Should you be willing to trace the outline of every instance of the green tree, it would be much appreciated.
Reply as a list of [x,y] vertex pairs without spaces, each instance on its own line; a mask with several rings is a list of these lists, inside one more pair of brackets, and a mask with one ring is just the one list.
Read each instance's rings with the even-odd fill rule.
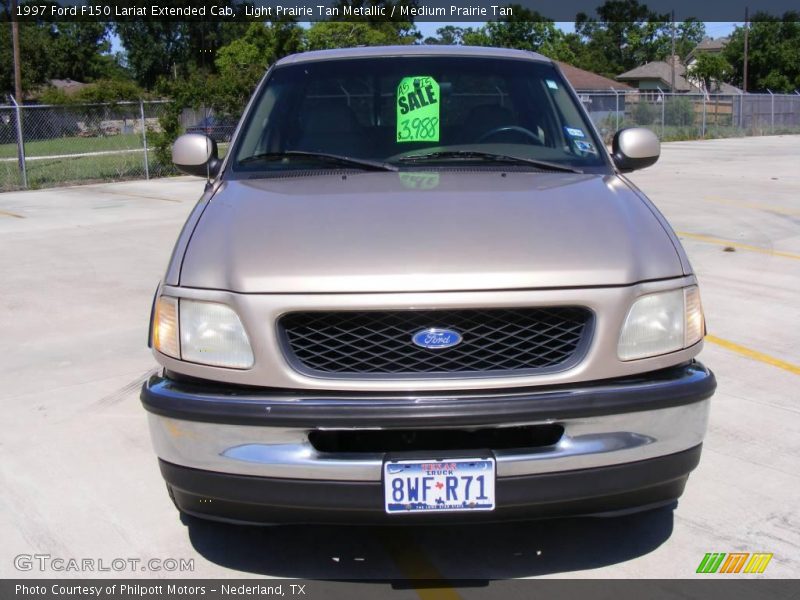
[[[800,12],[787,12],[780,18],[761,13],[753,15],[749,37],[749,51],[747,91],[755,91],[792,92],[800,87]],[[732,67],[731,82],[742,88],[744,65],[744,28],[737,26],[723,52],[725,57]]]
[[539,52],[557,60],[574,61],[574,55],[566,42],[566,35],[555,26],[554,22],[546,19],[537,12],[512,3],[512,16],[502,17],[498,20],[489,22],[482,28],[465,28],[450,26],[437,29],[437,38],[427,38],[424,43],[435,44],[448,44],[505,47]]
[[709,92],[719,91],[719,83],[727,82],[730,79],[732,67],[723,55],[719,53],[701,52],[696,56],[696,60],[691,69],[689,77],[701,83],[704,89]]
[[301,51],[305,48],[304,30],[293,21],[278,21],[268,23],[258,22],[249,23],[241,36],[233,39],[217,50],[213,65],[215,72],[198,65],[191,65],[176,78],[161,77],[156,88],[159,94],[171,100],[159,121],[161,131],[155,134],[155,144],[158,160],[169,165],[171,144],[182,131],[180,116],[184,108],[204,108],[213,110],[217,114],[239,116],[256,85],[269,65],[286,55]]
[[[680,58],[685,65],[689,55],[694,49],[706,36],[706,32],[704,23],[693,18],[690,18],[680,23],[676,24],[676,53]],[[667,55],[671,52],[667,49]]]
[[[219,49],[244,34],[249,24],[243,21],[149,21],[133,20],[115,22],[114,29],[123,44],[127,64],[139,84],[147,89],[152,89],[161,77],[168,76],[175,78],[184,76],[194,69],[216,72],[214,59]],[[161,6],[185,7],[186,3],[180,0],[162,0]],[[216,5],[233,5],[235,0],[219,0]],[[146,0],[127,4],[153,4]]]
[[88,103],[92,104],[113,103],[124,101],[134,101],[148,97],[146,93],[133,81],[121,79],[101,79],[82,88],[73,94],[67,94],[61,89],[49,87],[44,90],[39,99],[43,104],[77,104]]
[[404,45],[411,44],[418,40],[419,35],[412,23],[400,24],[393,22],[385,22],[373,23],[362,21],[322,21],[314,23],[306,32],[307,49],[312,50],[364,46],[387,45]]
[[[50,77],[50,63],[48,53],[52,32],[52,25],[48,23],[19,22],[19,33],[21,74],[23,93],[28,93],[45,82]],[[14,92],[13,58],[10,29],[8,21],[0,22],[0,86],[4,95]]]
[[461,45],[463,42],[463,37],[465,32],[465,28],[459,27],[452,25],[447,25],[436,30],[437,37],[429,37],[424,40],[423,44],[436,45]]
[[124,101],[134,101],[146,98],[148,94],[134,82],[130,80],[114,79],[106,79],[97,81],[77,91],[74,97],[77,102],[82,103],[112,103]]
[[564,33],[556,27],[553,21],[546,19],[539,13],[516,4],[509,5],[513,10],[511,16],[503,17],[496,21],[489,21],[486,26],[486,33],[492,46],[512,48],[539,52],[557,60],[568,60],[574,58],[566,43]]
[[[611,77],[647,62],[666,59],[672,52],[672,26],[669,15],[656,13],[636,0],[608,0],[596,10],[599,19],[593,19],[582,13],[576,16],[576,32],[578,39],[570,38],[566,41],[576,55],[576,65]],[[675,25],[676,54],[684,59],[702,38],[705,32],[704,25],[694,18]]]
[[611,63],[605,53],[601,52],[597,52],[597,45],[590,46],[579,33],[569,33],[564,36],[564,43],[571,53],[573,57],[571,61],[566,61],[580,68],[593,72],[611,76],[618,74],[617,70]]
[[302,51],[304,47],[304,33],[301,27],[292,21],[267,23],[257,22],[251,23],[243,36],[235,39],[217,51],[215,63],[221,75],[230,75],[237,71],[248,70],[258,71],[262,76],[265,68],[277,60],[289,54]]
[[383,8],[386,16],[382,17],[376,15],[341,17],[334,21],[323,21],[314,23],[306,32],[306,44],[308,50],[315,50],[361,46],[388,45],[403,45],[412,44],[420,40],[421,35],[412,21],[400,16],[400,10],[395,10],[393,19],[389,19],[387,15],[392,15],[392,9],[404,6],[413,6],[417,4],[416,0],[339,0],[333,5],[340,10],[340,15],[344,15],[344,7],[363,8]]
[[485,27],[481,27],[479,28],[467,28],[463,31],[462,38],[462,44],[468,46],[492,46],[492,41]]
[[121,41],[125,50],[126,64],[132,71],[137,82],[150,90],[159,78],[171,72],[187,59],[187,53],[183,39],[184,24],[176,21],[157,22],[153,21],[128,21],[115,23],[115,30]]
[[[641,63],[653,60],[666,60],[673,52],[672,43],[673,31],[673,24],[668,22],[651,21],[643,24],[638,28],[632,29],[630,33],[633,55]],[[674,52],[684,64],[689,54],[705,36],[705,27],[703,23],[693,18],[682,22],[676,22],[674,26]]]
[[159,129],[153,132],[152,138],[157,161],[163,165],[171,165],[171,148],[175,140],[182,132],[181,115],[184,108],[197,108],[216,97],[211,91],[217,86],[217,77],[203,71],[194,70],[178,79],[161,78],[156,88],[159,95],[170,98],[170,102],[165,107],[159,118]]
[[577,14],[575,25],[576,32],[586,44],[588,53],[585,57],[591,57],[596,66],[602,64],[601,72],[613,75],[629,70],[638,65],[656,58],[654,50],[654,41],[663,34],[662,28],[667,24],[668,16],[656,14],[635,0],[608,0],[596,9],[599,20],[592,19],[583,13]]
[[[70,79],[87,82],[110,78],[125,78],[126,74],[116,57],[110,54],[109,31],[107,24],[94,22],[38,22],[19,22],[20,59],[23,89],[26,95],[32,94],[50,79]],[[0,23],[0,86],[5,94],[13,92],[13,63],[10,30],[7,23]]]
[[109,28],[108,23],[90,22],[59,22],[52,30],[48,46],[49,70],[52,78],[69,79],[85,82],[111,77],[124,77],[124,72],[114,56],[110,54]]
[[222,47],[217,53],[215,61],[219,76],[212,81],[211,88],[214,94],[212,101],[228,112],[237,112],[236,106],[240,111],[268,66],[284,56],[304,50],[304,30],[293,21],[266,23],[258,22],[251,23],[243,36]]

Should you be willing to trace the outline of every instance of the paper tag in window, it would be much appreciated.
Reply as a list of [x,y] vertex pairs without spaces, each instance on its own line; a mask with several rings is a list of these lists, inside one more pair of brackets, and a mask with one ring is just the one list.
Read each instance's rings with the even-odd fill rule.
[[431,76],[414,76],[403,78],[398,85],[397,90],[396,107],[397,113],[396,136],[397,142],[438,142],[440,135],[440,86]]

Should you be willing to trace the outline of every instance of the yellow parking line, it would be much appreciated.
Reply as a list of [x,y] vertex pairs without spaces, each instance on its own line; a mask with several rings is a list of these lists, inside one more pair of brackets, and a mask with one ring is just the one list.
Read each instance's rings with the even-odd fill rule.
[[761,210],[792,216],[800,215],[800,210],[756,203],[739,201],[716,196],[705,196],[703,199],[711,202],[733,206]]
[[[405,578],[412,581],[416,580],[439,581],[444,581],[444,578],[432,562],[425,557],[422,549],[413,541],[409,535],[398,527],[386,532],[379,536],[382,544],[387,550],[390,556],[403,574]],[[462,600],[462,598],[454,588],[446,586],[438,587],[425,587],[415,584],[414,589],[421,600]]]
[[710,342],[715,344],[748,358],[783,369],[796,375],[800,375],[800,365],[796,365],[791,363],[732,342],[709,334],[705,339]]
[[164,201],[178,203],[183,202],[183,199],[167,198],[158,196],[154,196],[130,192],[120,192],[103,189],[101,193],[103,194],[114,195],[132,198],[139,198],[143,199]]
[[800,260],[800,254],[760,247],[733,241],[713,237],[705,235],[679,231],[675,233],[679,236],[703,242],[721,245],[777,256],[793,259]]

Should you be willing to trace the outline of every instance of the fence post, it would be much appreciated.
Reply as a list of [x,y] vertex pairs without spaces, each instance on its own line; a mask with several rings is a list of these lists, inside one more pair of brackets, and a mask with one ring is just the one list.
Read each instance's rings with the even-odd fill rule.
[[794,96],[786,95],[787,106],[786,110],[790,113],[782,120],[784,124],[792,127],[800,123],[800,101],[795,105],[795,100],[800,100],[800,91],[796,90],[794,92]]
[[665,129],[665,110],[666,98],[665,94],[660,87],[657,87],[660,95],[661,101],[661,140],[664,141]]
[[744,97],[747,93],[743,93],[739,95],[740,99],[739,122],[739,127],[740,129],[744,129],[744,111],[743,107]]
[[146,180],[149,180],[149,163],[148,150],[146,130],[146,126],[143,101],[144,100],[140,99],[140,113],[142,132],[143,143],[144,157],[144,167]]
[[704,92],[702,98],[703,103],[702,108],[702,119],[701,134],[701,138],[705,138],[706,132],[706,117],[707,105],[706,98],[707,94],[708,93]]
[[24,145],[24,134],[22,128],[22,122],[21,107],[17,102],[13,95],[8,95],[15,108],[16,131],[17,145],[18,166],[21,176],[23,189],[28,189],[28,183],[26,167],[26,161]]
[[615,130],[618,131],[619,129],[619,96],[618,91],[613,88],[611,89],[615,95]]
[[772,90],[767,89],[767,90],[771,97],[771,134],[774,134],[774,127],[775,107],[774,103],[775,97],[775,95],[770,91]]

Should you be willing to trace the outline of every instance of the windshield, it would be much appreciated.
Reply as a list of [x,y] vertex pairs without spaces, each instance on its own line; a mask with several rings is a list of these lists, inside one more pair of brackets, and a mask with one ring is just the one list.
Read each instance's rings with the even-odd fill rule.
[[236,172],[267,172],[291,169],[368,168],[364,160],[390,169],[436,168],[467,163],[490,166],[505,162],[522,169],[573,170],[607,166],[594,133],[555,68],[550,64],[521,60],[442,56],[416,57],[355,58],[295,64],[276,68],[254,102],[233,153],[232,169]]

